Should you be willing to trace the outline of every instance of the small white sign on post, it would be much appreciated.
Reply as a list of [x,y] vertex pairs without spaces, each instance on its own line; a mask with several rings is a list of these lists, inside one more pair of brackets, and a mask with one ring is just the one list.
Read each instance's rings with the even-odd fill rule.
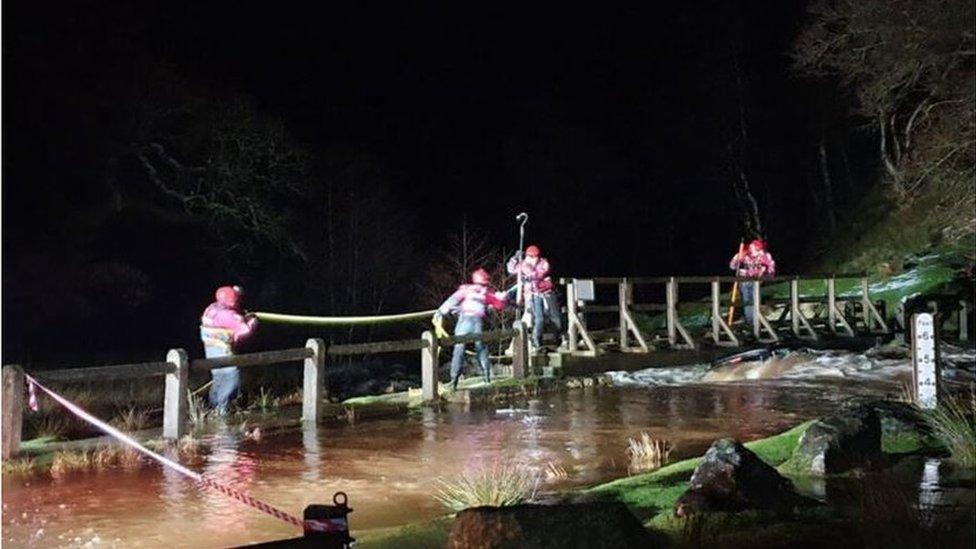
[[575,279],[573,280],[576,296],[576,298],[581,301],[593,301],[595,298],[594,281],[591,279]]
[[912,330],[913,386],[916,405],[923,409],[933,409],[937,407],[939,391],[939,378],[940,374],[936,327],[933,315],[929,313],[919,313],[912,316]]

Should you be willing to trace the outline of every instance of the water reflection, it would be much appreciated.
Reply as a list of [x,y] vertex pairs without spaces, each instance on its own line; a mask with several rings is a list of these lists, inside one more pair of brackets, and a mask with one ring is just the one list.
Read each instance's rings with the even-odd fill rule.
[[[645,431],[676,444],[672,460],[700,454],[717,437],[731,436],[748,439],[779,432],[802,420],[831,411],[839,400],[879,390],[851,383],[799,389],[795,385],[751,382],[745,385],[666,386],[632,389],[592,387],[557,393],[495,409],[445,407],[442,411],[420,410],[407,418],[380,419],[349,425],[331,425],[266,435],[259,441],[245,439],[237,425],[219,425],[210,440],[213,450],[196,470],[297,515],[309,503],[327,503],[338,489],[350,495],[353,529],[388,527],[436,516],[444,512],[433,498],[438,478],[452,478],[467,469],[509,459],[541,471],[552,460],[569,474],[556,485],[560,489],[589,485],[628,474],[627,439]],[[141,470],[71,474],[58,480],[39,476],[27,482],[4,477],[3,541],[13,546],[70,546],[78,536],[82,544],[97,535],[102,540],[119,540],[117,546],[221,547],[294,535],[294,529],[214,492],[200,492],[193,482],[154,467]],[[34,538],[39,528],[45,529],[41,538]]]

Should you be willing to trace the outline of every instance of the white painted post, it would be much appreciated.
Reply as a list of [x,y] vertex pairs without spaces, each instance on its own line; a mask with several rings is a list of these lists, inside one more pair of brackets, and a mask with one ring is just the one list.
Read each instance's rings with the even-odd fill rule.
[[312,356],[304,360],[303,392],[302,405],[302,421],[307,422],[317,423],[320,419],[324,410],[323,400],[327,395],[325,384],[325,369],[326,347],[324,340],[316,338],[307,339],[306,348],[312,349]]
[[422,399],[424,403],[431,403],[436,402],[439,398],[439,381],[437,375],[437,371],[439,350],[439,346],[433,333],[429,331],[424,331],[421,335],[421,339],[425,342],[425,347],[421,349],[421,362],[422,370],[421,374],[422,388]]
[[2,368],[3,385],[2,390],[2,458],[7,459],[14,457],[19,453],[22,431],[23,416],[24,372],[20,365],[9,365]]
[[929,313],[916,313],[912,318],[913,385],[915,404],[921,409],[933,409],[937,407],[940,387],[940,371],[937,328],[933,315]]
[[164,406],[163,431],[162,435],[164,439],[179,440],[186,432],[188,397],[188,383],[189,361],[184,349],[172,349],[167,352],[166,361],[172,366],[172,370],[165,375]]

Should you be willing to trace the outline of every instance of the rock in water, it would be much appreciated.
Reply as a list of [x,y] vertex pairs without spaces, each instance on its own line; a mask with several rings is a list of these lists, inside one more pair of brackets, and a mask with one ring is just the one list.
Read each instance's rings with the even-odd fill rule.
[[786,512],[805,500],[794,492],[792,483],[738,442],[731,439],[721,439],[714,442],[696,468],[689,483],[689,489],[676,501],[675,512],[676,516],[686,516],[700,512],[717,511],[735,512],[747,509],[769,509]]
[[880,461],[882,457],[881,438],[881,424],[878,413],[873,406],[860,404],[844,407],[836,414],[815,421],[807,430],[801,438],[791,457],[780,469],[793,473],[820,476],[842,473],[858,468],[864,468]]
[[447,544],[448,548],[478,548],[482,549],[583,547],[590,548],[648,548],[656,546],[650,534],[624,504],[617,502],[584,503],[549,505],[537,505],[529,504],[506,507],[479,507],[464,510],[457,515]]

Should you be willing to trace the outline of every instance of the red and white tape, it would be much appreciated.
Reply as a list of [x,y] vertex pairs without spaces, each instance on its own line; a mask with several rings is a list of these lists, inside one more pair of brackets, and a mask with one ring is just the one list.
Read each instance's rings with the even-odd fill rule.
[[305,521],[297,517],[230,487],[219,483],[185,467],[178,463],[147,448],[131,437],[92,415],[67,399],[42,385],[29,375],[25,375],[30,395],[29,404],[32,410],[37,410],[37,400],[35,386],[75,415],[128,446],[165,466],[170,468],[197,482],[202,486],[213,489],[246,505],[293,525],[309,531],[340,531],[338,520],[321,519]]

